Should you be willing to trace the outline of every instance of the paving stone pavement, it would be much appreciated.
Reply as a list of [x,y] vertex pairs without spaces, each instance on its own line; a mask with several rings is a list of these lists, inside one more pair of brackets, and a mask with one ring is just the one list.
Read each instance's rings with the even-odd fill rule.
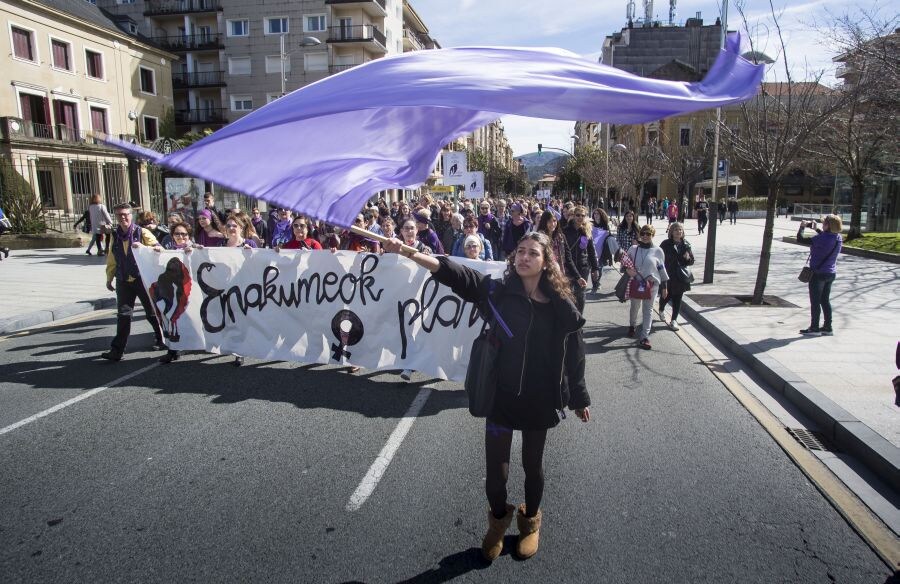
[[[762,351],[870,427],[895,446],[900,446],[900,408],[894,405],[893,377],[898,373],[895,363],[895,353],[900,334],[900,265],[841,254],[831,295],[835,336],[811,337],[800,335],[798,331],[810,325],[810,308],[807,285],[796,280],[809,252],[808,248],[780,241],[781,237],[795,234],[799,223],[780,217],[776,222],[770,267],[765,294],[779,297],[797,306],[793,308],[743,306],[711,308],[700,307],[702,314],[711,316],[755,345]],[[764,219],[745,219],[732,226],[726,221],[717,231],[715,272],[713,284],[695,284],[687,296],[705,294],[752,295],[756,279],[764,223]],[[703,279],[707,234],[697,235],[696,220],[687,220],[686,237],[693,246],[696,258],[694,272],[698,283]],[[660,232],[655,241],[661,242],[667,235]],[[665,223],[657,221],[657,227],[664,232]]]

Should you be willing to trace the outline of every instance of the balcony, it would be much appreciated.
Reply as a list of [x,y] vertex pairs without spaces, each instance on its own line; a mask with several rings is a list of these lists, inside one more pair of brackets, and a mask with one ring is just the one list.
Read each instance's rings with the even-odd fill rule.
[[223,10],[220,0],[145,0],[145,5],[144,16],[180,15],[194,13],[215,12]]
[[326,0],[325,4],[334,8],[342,9],[361,9],[370,16],[376,18],[385,18],[388,14],[385,0]]
[[224,87],[226,84],[224,79],[225,75],[225,71],[211,71],[207,72],[184,72],[172,74],[173,86],[174,89],[182,89],[212,87]]
[[175,111],[175,124],[180,125],[211,124],[222,125],[227,123],[226,112],[226,108],[212,108],[210,109],[188,110],[181,110]]
[[215,50],[224,49],[224,42],[222,33],[212,34],[178,35],[170,36],[152,37],[151,40],[157,47],[177,53],[182,52],[200,50]]
[[359,64],[342,64],[338,65],[329,65],[329,73],[333,74],[341,72],[357,66]]
[[97,140],[86,131],[60,124],[52,125],[39,123],[14,117],[2,117],[0,121],[0,139],[7,141],[12,140],[31,140],[61,142],[73,144],[98,144]]
[[387,52],[385,35],[375,25],[356,25],[354,26],[343,26],[329,27],[329,31],[327,42],[332,43],[346,45],[363,45],[370,49],[383,54]]
[[404,51],[417,50],[423,50],[427,47],[416,33],[404,27],[403,32]]

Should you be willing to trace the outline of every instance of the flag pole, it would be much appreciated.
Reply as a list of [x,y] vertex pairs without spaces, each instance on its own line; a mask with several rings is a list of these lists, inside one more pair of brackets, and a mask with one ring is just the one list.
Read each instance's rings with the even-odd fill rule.
[[[349,227],[349,231],[355,234],[378,242],[383,244],[389,240],[390,238],[380,235],[359,227],[353,225]],[[405,244],[401,244],[401,253],[408,254],[412,254],[418,251],[414,248]]]

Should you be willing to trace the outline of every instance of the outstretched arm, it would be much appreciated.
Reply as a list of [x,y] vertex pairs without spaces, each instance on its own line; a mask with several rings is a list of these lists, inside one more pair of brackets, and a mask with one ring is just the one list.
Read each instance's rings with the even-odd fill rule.
[[438,260],[433,256],[420,253],[416,251],[404,251],[402,242],[398,239],[394,238],[387,238],[382,241],[382,246],[385,252],[390,253],[399,253],[410,259],[417,264],[433,273],[437,272],[440,266]]

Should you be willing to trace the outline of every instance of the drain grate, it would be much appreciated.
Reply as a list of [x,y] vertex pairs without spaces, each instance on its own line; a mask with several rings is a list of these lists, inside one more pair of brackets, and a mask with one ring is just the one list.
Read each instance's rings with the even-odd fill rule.
[[787,431],[802,445],[809,450],[828,452],[834,452],[834,448],[827,441],[822,434],[808,430],[799,428],[786,428]]

